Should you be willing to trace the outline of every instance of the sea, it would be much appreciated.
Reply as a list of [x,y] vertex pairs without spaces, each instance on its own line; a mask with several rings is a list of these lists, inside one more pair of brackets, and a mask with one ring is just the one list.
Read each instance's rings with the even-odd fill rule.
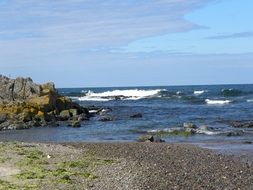
[[[33,128],[28,130],[0,131],[0,140],[36,141],[45,142],[136,142],[140,136],[154,132],[158,132],[169,131],[182,128],[185,123],[193,123],[199,127],[203,126],[207,126],[193,135],[188,136],[170,135],[162,137],[167,143],[187,143],[200,144],[215,148],[220,147],[233,149],[233,147],[242,150],[249,150],[253,151],[253,144],[249,143],[253,141],[253,128],[235,128],[231,126],[231,122],[236,121],[253,121],[253,85],[247,84],[245,85],[211,85],[189,86],[163,86],[141,87],[121,87],[99,88],[62,88],[58,89],[59,93],[69,97],[74,101],[86,107],[103,108],[105,115],[109,115],[114,118],[113,121],[103,122],[99,121],[99,117],[93,117],[88,121],[83,121],[81,128],[76,128],[68,127],[65,123],[57,127],[45,127]],[[130,116],[136,113],[142,113],[142,118],[131,118]]]

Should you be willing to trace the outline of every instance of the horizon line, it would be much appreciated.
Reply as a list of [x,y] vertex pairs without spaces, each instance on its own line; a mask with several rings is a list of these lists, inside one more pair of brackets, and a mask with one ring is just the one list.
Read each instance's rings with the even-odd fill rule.
[[132,88],[149,87],[175,87],[192,86],[220,86],[224,85],[225,87],[225,85],[229,86],[234,85],[253,85],[253,83],[218,83],[214,84],[187,84],[183,85],[179,84],[175,85],[150,85],[152,86],[147,85],[125,86],[96,86],[80,87],[55,87],[58,89],[75,88]]

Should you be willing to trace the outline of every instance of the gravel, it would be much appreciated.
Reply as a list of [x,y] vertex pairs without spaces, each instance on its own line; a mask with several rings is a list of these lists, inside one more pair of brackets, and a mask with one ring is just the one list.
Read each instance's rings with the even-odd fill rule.
[[70,144],[76,148],[86,149],[93,152],[97,156],[110,159],[116,159],[121,161],[117,164],[96,168],[97,175],[102,176],[93,183],[92,189],[102,189],[106,190],[117,189],[135,190],[140,189],[155,189],[159,190],[170,189],[253,189],[253,167],[247,163],[241,162],[237,159],[227,156],[205,149],[193,145],[181,144],[149,143],[73,143],[75,144]]

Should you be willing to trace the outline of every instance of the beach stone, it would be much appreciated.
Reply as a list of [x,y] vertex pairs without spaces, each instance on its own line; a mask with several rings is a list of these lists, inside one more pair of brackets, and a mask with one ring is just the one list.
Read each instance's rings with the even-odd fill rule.
[[142,118],[142,114],[140,113],[135,113],[131,115],[130,118]]

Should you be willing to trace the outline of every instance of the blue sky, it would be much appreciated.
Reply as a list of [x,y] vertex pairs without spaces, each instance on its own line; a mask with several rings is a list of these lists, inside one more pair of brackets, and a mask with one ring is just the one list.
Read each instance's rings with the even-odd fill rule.
[[129,0],[122,1],[114,0],[45,0],[41,1],[33,0],[0,0],[0,66],[1,74],[14,77],[19,76],[29,76],[39,83],[49,81],[54,81],[58,87],[127,86],[152,85],[171,85],[253,83],[253,13],[253,1],[249,0]]

